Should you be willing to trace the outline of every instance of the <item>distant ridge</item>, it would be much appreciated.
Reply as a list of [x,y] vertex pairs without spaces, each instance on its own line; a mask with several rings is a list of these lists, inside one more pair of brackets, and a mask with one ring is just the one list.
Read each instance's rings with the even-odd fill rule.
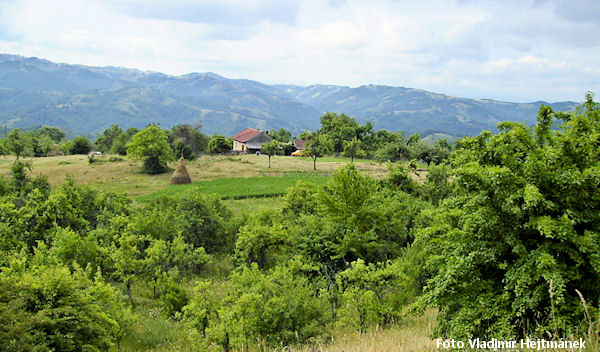
[[202,122],[204,132],[232,135],[247,127],[263,130],[285,128],[297,133],[304,129],[313,130],[319,128],[319,117],[325,112],[339,112],[354,117],[361,123],[371,121],[377,129],[400,130],[425,134],[440,133],[457,136],[477,134],[484,129],[494,130],[498,122],[507,120],[533,124],[540,105],[547,104],[558,110],[573,110],[578,103],[572,102],[547,103],[543,102],[521,103],[502,102],[486,99],[472,99],[458,98],[411,88],[368,85],[354,88],[334,85],[313,85],[305,87],[290,85],[269,85],[247,79],[229,79],[212,72],[194,73],[172,76],[161,73],[116,67],[94,67],[51,62],[43,59],[0,54],[0,125],[24,128],[37,125],[52,125],[79,133],[94,135],[115,123],[123,127],[144,127],[151,122],[166,128],[177,124]]

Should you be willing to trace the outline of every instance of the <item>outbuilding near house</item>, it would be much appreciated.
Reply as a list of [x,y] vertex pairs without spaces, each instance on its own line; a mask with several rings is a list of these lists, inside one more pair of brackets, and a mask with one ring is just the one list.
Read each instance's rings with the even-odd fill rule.
[[232,137],[233,141],[233,150],[238,152],[245,153],[253,153],[260,152],[262,145],[272,140],[272,138],[265,132],[257,129],[247,128]]

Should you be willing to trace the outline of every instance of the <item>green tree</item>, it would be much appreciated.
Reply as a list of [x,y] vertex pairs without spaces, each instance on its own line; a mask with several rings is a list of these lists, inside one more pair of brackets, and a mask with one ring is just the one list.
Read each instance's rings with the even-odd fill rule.
[[209,140],[208,145],[208,151],[213,154],[223,154],[228,152],[232,150],[232,143],[222,135],[215,135]]
[[64,139],[66,138],[65,132],[56,127],[44,126],[39,130],[37,132],[38,136],[48,136],[54,143],[58,143]]
[[[175,144],[179,141],[186,147],[196,156],[201,152],[207,150],[209,141],[209,137],[200,131],[202,125],[198,124],[191,125],[189,124],[181,124],[173,127],[172,128],[169,135],[169,140],[176,150],[176,151],[180,149],[175,148]],[[183,156],[187,159],[190,158]]]
[[128,231],[117,236],[109,253],[113,269],[113,275],[116,279],[125,284],[126,292],[130,302],[133,304],[132,287],[135,277],[141,273],[143,268],[143,258],[140,249],[142,238]]
[[27,135],[19,129],[15,129],[10,132],[6,138],[5,142],[5,146],[12,155],[15,155],[17,160],[19,159],[21,155],[26,155],[31,154],[32,150],[31,142]]
[[341,293],[341,304],[338,325],[352,327],[362,332],[375,325],[385,326],[398,320],[402,309],[417,293],[410,278],[406,276],[399,261],[382,263],[366,264],[361,258],[351,263],[349,268],[340,273],[337,278],[337,283]]
[[[221,331],[225,332],[231,340],[231,344],[238,346],[248,346],[257,342],[263,345],[274,346],[279,346],[305,342],[310,338],[319,336],[324,333],[323,328],[327,322],[324,312],[322,300],[316,294],[309,281],[298,273],[298,263],[292,262],[287,265],[275,267],[268,273],[261,272],[256,265],[245,267],[231,275],[231,285],[218,312],[219,319],[214,326],[208,329],[209,335],[213,335],[219,341],[224,341]],[[195,297],[196,301],[204,297]]]
[[71,154],[87,154],[92,150],[92,146],[90,141],[89,140],[86,136],[77,136],[79,137],[75,137],[72,141],[72,145],[70,151]]
[[153,240],[145,251],[144,265],[147,273],[153,282],[154,286],[154,295],[156,296],[155,290],[158,280],[165,274],[172,277],[180,278],[194,272],[202,265],[208,262],[209,258],[203,247],[193,248],[192,244],[186,243],[182,235],[178,235],[172,241],[157,239]]
[[326,136],[331,140],[333,151],[337,156],[343,151],[344,145],[344,141],[350,141],[355,137],[359,137],[360,125],[355,119],[343,114],[340,115],[335,113],[327,113],[321,116],[321,128],[318,133]]
[[124,134],[123,130],[116,124],[104,130],[102,134],[97,139],[95,143],[99,150],[105,153],[109,152],[112,148],[115,140]]
[[185,144],[184,143],[184,142],[180,140],[176,140],[173,144],[173,150],[175,155],[180,157],[184,157],[184,159],[189,160],[193,160],[197,157],[196,156],[193,152],[191,147]]
[[285,128],[281,128],[278,130],[272,130],[269,132],[269,136],[278,141],[282,143],[290,143],[291,141],[291,137],[292,135],[290,131],[283,129]]
[[439,165],[433,165],[428,168],[428,172],[423,187],[425,198],[437,206],[443,200],[451,196],[453,192],[452,189],[452,185],[450,181],[450,167],[444,164]]
[[332,142],[324,135],[316,133],[313,133],[308,140],[304,146],[305,149],[303,150],[302,155],[313,159],[313,169],[316,170],[316,162],[317,158],[331,153],[333,150]]
[[342,156],[351,158],[351,162],[353,163],[355,157],[361,158],[366,156],[366,152],[361,148],[361,144],[362,144],[355,136],[352,140],[343,142],[344,148],[342,154]]
[[[600,277],[597,255],[600,251],[600,200],[597,183],[600,178],[600,150],[597,145],[600,128],[600,109],[594,104],[584,105],[577,113],[555,114],[546,107],[540,109],[538,124],[533,130],[521,124],[507,122],[499,124],[500,133],[496,135],[486,132],[476,137],[464,138],[452,157],[454,197],[447,199],[432,215],[432,224],[420,231],[417,241],[423,246],[431,276],[421,300],[439,308],[437,333],[445,337],[462,338],[473,336],[484,338],[494,337],[552,336],[557,339],[579,329],[585,313],[577,290],[594,312],[599,305]],[[551,129],[551,121],[555,116],[566,120],[559,130]]]
[[78,269],[71,273],[67,268],[59,265],[29,265],[25,262],[12,262],[10,269],[0,271],[0,323],[0,341],[3,351],[96,351],[113,349],[123,337],[131,321],[130,315],[114,289],[103,281],[102,277],[99,273],[92,279],[93,273]]
[[137,133],[132,137],[132,141],[127,145],[127,155],[135,160],[143,160],[144,164],[143,171],[150,174],[158,174],[168,171],[167,162],[174,159],[173,151],[168,143],[168,139],[166,133],[157,126],[151,125]]
[[271,157],[275,155],[282,155],[284,151],[281,142],[275,139],[272,140],[262,145],[261,148],[262,153],[267,155],[268,156],[269,164],[269,169],[271,166]]
[[40,157],[44,157],[48,155],[49,151],[54,147],[54,143],[49,135],[38,135],[32,139],[33,145],[33,150],[34,156]]
[[130,140],[130,137],[127,136],[127,134],[123,133],[115,137],[115,138],[110,149],[110,153],[122,155],[126,155],[127,153],[127,144]]
[[384,162],[389,161],[393,162],[395,161],[408,160],[412,157],[412,153],[409,147],[403,139],[398,139],[384,144],[376,151],[375,155],[375,159],[380,162]]

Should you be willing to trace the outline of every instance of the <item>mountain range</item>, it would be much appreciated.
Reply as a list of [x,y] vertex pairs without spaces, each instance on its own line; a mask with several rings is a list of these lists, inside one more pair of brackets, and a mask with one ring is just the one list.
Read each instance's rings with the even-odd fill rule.
[[42,125],[56,126],[78,134],[96,135],[115,123],[123,128],[134,127],[142,128],[152,122],[166,128],[181,123],[202,123],[204,133],[231,135],[247,127],[262,129],[286,128],[294,132],[319,129],[319,118],[325,112],[344,113],[355,118],[361,123],[371,121],[376,129],[403,130],[408,133],[419,132],[424,136],[435,132],[456,136],[477,134],[483,130],[495,130],[499,121],[523,122],[530,125],[534,123],[539,105],[546,104],[559,111],[573,110],[578,104],[574,102],[545,103],[541,101],[529,103],[513,103],[482,99],[459,98],[411,88],[370,85],[353,88],[345,86],[329,85],[298,86],[294,85],[269,85],[247,79],[229,79],[214,73],[193,73],[177,76],[117,67],[94,67],[51,62],[43,59],[0,54],[0,125],[23,128]]

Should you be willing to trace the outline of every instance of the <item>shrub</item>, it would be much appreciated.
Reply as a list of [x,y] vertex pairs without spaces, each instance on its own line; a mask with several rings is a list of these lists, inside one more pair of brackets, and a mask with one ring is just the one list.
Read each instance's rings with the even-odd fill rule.
[[86,136],[77,136],[79,137],[75,137],[72,141],[72,145],[70,147],[70,151],[69,149],[70,154],[87,154],[92,150],[92,146],[90,141],[89,140]]
[[223,154],[228,152],[232,150],[232,143],[229,141],[223,136],[219,135],[215,135],[209,140],[207,149],[209,153],[216,154]]
[[[327,320],[324,316],[325,307],[323,302],[315,293],[307,279],[298,275],[297,269],[292,262],[289,266],[278,266],[266,274],[261,272],[255,264],[249,268],[244,268],[231,276],[231,286],[218,312],[220,319],[207,330],[212,339],[222,344],[226,342],[236,346],[245,345],[256,342],[273,346],[279,346],[305,342],[312,337],[318,336],[324,333],[323,327],[327,325]],[[222,339],[223,333],[229,336],[230,342]]]
[[[67,351],[76,351],[89,350],[94,351],[109,350],[122,338],[130,320],[130,316],[115,290],[103,282],[100,274],[93,280],[88,279],[89,274],[77,269],[73,274],[65,267],[49,265],[28,267],[26,271],[19,269],[20,264],[15,264],[10,270],[0,271],[0,315],[0,322],[8,323],[0,325],[0,341],[5,351],[40,350]],[[4,307],[11,307],[6,311]]]
[[[439,308],[438,334],[452,338],[547,336],[558,338],[577,331],[585,320],[585,313],[576,290],[581,291],[595,315],[600,301],[600,268],[597,254],[600,250],[600,198],[597,193],[600,177],[600,150],[597,146],[600,129],[600,110],[589,95],[586,103],[574,114],[556,114],[547,106],[540,107],[538,123],[533,132],[523,124],[501,123],[497,136],[485,131],[480,136],[463,139],[451,162],[455,167],[454,189],[457,195],[442,203],[433,217],[433,223],[419,234],[418,241],[424,248],[428,267],[433,273],[421,301]],[[560,130],[552,130],[552,120],[555,116],[565,120]]]

